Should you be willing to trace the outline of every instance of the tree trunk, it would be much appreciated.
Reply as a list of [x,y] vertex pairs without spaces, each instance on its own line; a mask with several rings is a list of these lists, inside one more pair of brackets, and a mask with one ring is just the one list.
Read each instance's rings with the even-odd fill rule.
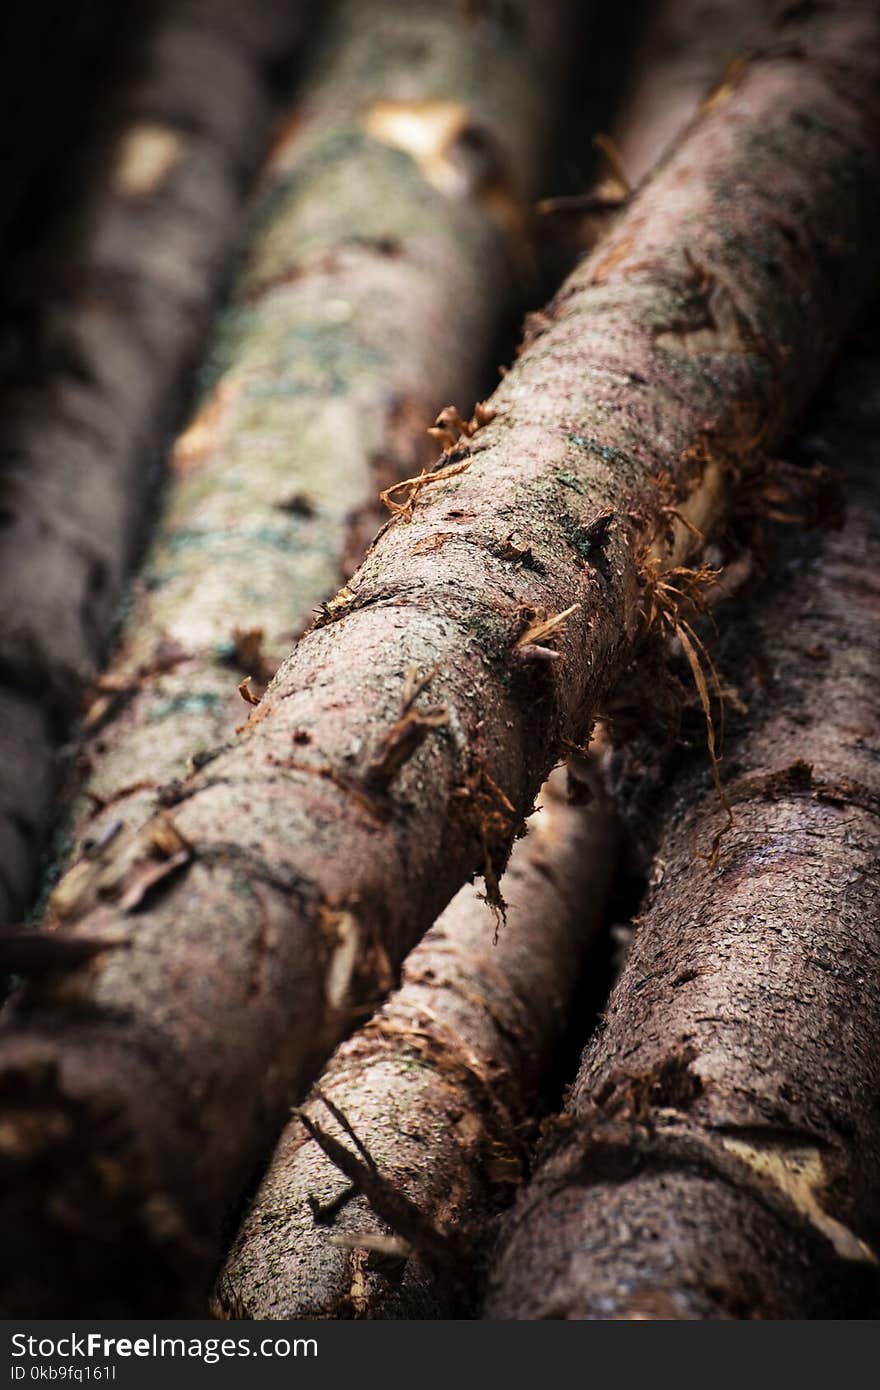
[[850,513],[844,530],[830,538],[802,537],[771,573],[769,589],[743,618],[724,666],[749,703],[724,758],[735,823],[713,870],[694,854],[719,822],[717,798],[694,760],[673,786],[652,875],[655,885],[601,1029],[585,1053],[558,1144],[522,1197],[503,1238],[489,1303],[490,1315],[505,1318],[806,1318],[871,1316],[876,1310],[880,1240],[880,980],[875,913],[880,853],[878,747],[880,706],[875,636],[880,565],[880,516],[875,485],[880,426],[880,343],[871,352],[848,358],[833,399],[803,439],[806,462],[846,463]]
[[427,433],[441,407],[479,392],[502,309],[510,306],[527,252],[525,210],[546,160],[570,23],[568,0],[543,6],[524,32],[468,19],[463,10],[435,0],[385,0],[366,9],[359,0],[334,5],[309,85],[283,124],[253,213],[253,245],[212,349],[209,384],[194,420],[176,444],[161,528],[138,583],[119,655],[99,683],[87,720],[82,791],[73,818],[79,852],[147,818],[159,791],[232,739],[245,714],[237,684],[249,676],[257,694],[323,602],[337,591],[380,522],[379,489],[419,471],[437,449]]
[[19,348],[15,382],[4,394],[0,445],[4,459],[4,500],[0,535],[0,696],[4,713],[5,788],[0,806],[0,921],[15,919],[27,906],[55,791],[55,756],[79,707],[84,687],[104,655],[142,530],[154,473],[151,461],[180,405],[181,383],[202,339],[207,315],[234,242],[237,221],[251,174],[268,134],[278,65],[291,54],[304,5],[260,0],[254,6],[188,0],[160,10],[158,23],[148,29],[142,67],[117,113],[118,133],[110,150],[103,132],[96,138],[108,164],[80,214],[80,243],[51,286],[32,331],[34,341]]
[[72,1285],[91,1311],[118,1297],[121,1268],[142,1271],[127,1307],[168,1304],[213,1258],[221,1219],[291,1097],[314,1073],[386,976],[470,874],[482,868],[492,897],[511,842],[562,745],[585,740],[598,704],[636,652],[657,567],[679,562],[721,509],[726,482],[749,467],[758,431],[769,448],[789,426],[876,275],[873,197],[880,157],[880,14],[846,3],[818,13],[741,69],[567,285],[466,441],[445,454],[446,481],[416,485],[351,582],[283,665],[238,743],[166,794],[162,813],[59,884],[52,910],[68,936],[113,944],[86,967],[63,969],[24,990],[8,1013],[0,1045],[0,1091],[10,1106],[5,1231],[11,1252],[6,1305],[34,1299],[34,1250],[44,1307]]
[[[540,1110],[539,1084],[570,1003],[594,929],[601,917],[605,884],[613,866],[610,822],[595,804],[587,810],[561,807],[556,773],[542,795],[545,808],[524,845],[516,847],[502,885],[514,904],[494,950],[490,946],[490,911],[472,888],[463,889],[404,965],[404,985],[373,1021],[335,1052],[305,1109],[312,1120],[347,1142],[339,1124],[328,1120],[324,1095],[349,1119],[386,1181],[412,1199],[425,1219],[449,1238],[449,1258],[438,1263],[417,1249],[404,1263],[356,1241],[359,1233],[382,1240],[394,1232],[393,1214],[381,1202],[374,1212],[364,1194],[347,1200],[353,1190],[296,1118],[287,1127],[234,1243],[215,1293],[216,1306],[224,1316],[265,1318],[352,1317],[385,1318],[471,1316],[480,1299],[478,1268],[495,1212],[513,1193],[520,1169],[525,1121]],[[749,29],[768,11],[767,0],[749,6],[672,0],[653,14],[616,141],[626,168],[635,155],[637,177],[694,113],[710,82],[750,37]]]
[[[474,887],[463,888],[404,966],[402,987],[370,1022],[337,1050],[304,1111],[322,1127],[329,1119],[320,1097],[326,1095],[347,1118],[388,1184],[403,1191],[440,1233],[450,1232],[449,1261],[438,1266],[416,1249],[403,1265],[370,1254],[369,1237],[394,1234],[361,1195],[331,1213],[349,1186],[296,1118],[288,1125],[232,1249],[217,1288],[216,1301],[224,1316],[237,1318],[444,1317],[473,1314],[473,1250],[466,1270],[456,1263],[455,1250],[470,1233],[478,1238],[521,1177],[525,1125],[538,1106],[538,1090],[562,1029],[585,956],[599,925],[615,860],[616,834],[610,810],[597,796],[586,805],[569,804],[561,771],[546,784],[534,828],[514,851],[504,885],[513,905],[494,946],[492,912]],[[573,795],[583,798],[584,785],[573,782]],[[337,1124],[330,1131],[345,1139]]]

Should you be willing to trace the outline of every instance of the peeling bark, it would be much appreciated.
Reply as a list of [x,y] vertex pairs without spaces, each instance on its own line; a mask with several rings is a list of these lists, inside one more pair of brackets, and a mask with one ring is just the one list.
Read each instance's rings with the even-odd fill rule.
[[805,461],[846,466],[849,520],[836,536],[801,538],[771,573],[769,588],[746,613],[725,666],[749,700],[738,730],[728,741],[724,767],[736,821],[713,870],[694,855],[720,819],[716,797],[692,759],[673,787],[654,866],[654,888],[601,1029],[584,1055],[557,1146],[523,1195],[504,1235],[488,1309],[493,1316],[511,1318],[802,1318],[871,1316],[876,1312],[880,1242],[880,961],[876,925],[880,830],[880,707],[875,636],[880,600],[880,513],[876,492],[876,457],[880,433],[880,349],[848,358],[832,399],[802,441]]
[[[221,1218],[293,1094],[310,1078],[386,975],[475,869],[494,891],[510,844],[564,739],[583,744],[598,704],[636,652],[643,630],[644,570],[680,561],[694,545],[693,531],[665,510],[670,498],[704,531],[720,512],[727,482],[754,463],[755,436],[769,449],[791,424],[877,274],[873,207],[878,168],[880,17],[874,8],[842,4],[816,12],[751,62],[640,192],[608,238],[572,277],[491,403],[496,418],[443,460],[472,466],[420,491],[411,521],[393,519],[340,597],[282,666],[237,744],[168,792],[162,813],[61,884],[52,909],[64,932],[128,945],[24,990],[7,1014],[0,1044],[0,1092],[8,1108],[4,1226],[10,1254],[4,1303],[20,1307],[33,1299],[37,1249],[41,1306],[78,1299],[92,1311],[118,1299],[121,1266],[141,1273],[127,1308],[170,1306],[214,1258]],[[381,793],[362,777],[390,730],[421,702],[448,713]],[[561,659],[525,658],[517,640],[536,622],[555,624],[544,647]]]
[[[520,1177],[527,1121],[538,1111],[541,1065],[551,1056],[602,907],[616,847],[610,821],[596,804],[587,809],[560,807],[561,773],[542,792],[545,809],[523,845],[516,847],[502,884],[513,904],[494,950],[489,945],[491,913],[472,888],[463,889],[404,965],[402,988],[369,1024],[335,1052],[304,1109],[314,1122],[328,1126],[325,1096],[346,1116],[387,1182],[413,1200],[422,1216],[447,1239],[446,1260],[434,1261],[412,1239],[410,1256],[389,1256],[381,1243],[404,1234],[379,1198],[375,1209],[325,1156],[298,1116],[287,1126],[233,1245],[215,1290],[215,1307],[222,1316],[262,1318],[430,1318],[474,1315],[493,1215],[510,1200]],[[672,0],[653,14],[615,141],[627,171],[636,182],[696,111],[711,81],[745,45],[752,25],[768,16],[769,0],[747,5]],[[519,640],[520,650],[540,651],[534,625]],[[348,1143],[338,1123],[329,1123],[329,1131]]]
[[309,82],[281,126],[254,209],[248,257],[213,344],[203,401],[172,452],[170,483],[158,535],[136,587],[121,650],[93,694],[83,751],[84,778],[73,826],[77,851],[99,843],[112,826],[137,824],[154,809],[157,792],[231,740],[246,714],[236,687],[244,674],[257,698],[295,639],[342,584],[380,523],[379,488],[417,473],[436,449],[426,431],[448,401],[472,399],[481,384],[501,312],[513,297],[527,251],[525,213],[547,153],[571,23],[569,0],[554,0],[519,29],[512,21],[474,20],[439,0],[383,0],[365,10],[360,0],[333,5]]
[[147,32],[141,72],[133,78],[116,117],[118,132],[110,149],[103,131],[96,136],[107,166],[80,214],[81,237],[64,274],[55,276],[3,402],[0,454],[4,465],[0,522],[0,666],[9,750],[0,837],[6,855],[0,875],[0,920],[16,918],[27,905],[56,787],[56,756],[88,682],[104,654],[139,541],[155,470],[150,463],[180,405],[181,385],[202,338],[209,308],[233,247],[239,209],[269,130],[279,64],[291,55],[304,6],[263,1],[250,6],[189,0],[164,8]]
[[319,1096],[327,1096],[344,1113],[387,1182],[407,1195],[448,1242],[449,1260],[436,1269],[416,1248],[408,1259],[377,1259],[359,1238],[396,1234],[360,1195],[343,1201],[348,1185],[296,1118],[287,1126],[221,1275],[215,1297],[223,1316],[248,1318],[439,1317],[473,1314],[477,1249],[493,1216],[521,1179],[526,1124],[537,1108],[540,1085],[566,1017],[583,961],[599,924],[615,860],[616,832],[610,809],[596,797],[588,805],[569,804],[561,771],[545,785],[541,808],[525,841],[516,847],[503,883],[512,905],[494,946],[492,912],[474,887],[463,888],[404,966],[402,987],[369,1023],[338,1049],[319,1081],[320,1095],[309,1097],[304,1110],[323,1126],[329,1120]]

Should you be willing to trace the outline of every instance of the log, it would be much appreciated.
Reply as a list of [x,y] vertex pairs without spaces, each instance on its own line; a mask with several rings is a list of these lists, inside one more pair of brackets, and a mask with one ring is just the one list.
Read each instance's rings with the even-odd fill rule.
[[[216,1309],[227,1318],[377,1318],[474,1316],[480,1245],[495,1214],[521,1180],[527,1122],[540,1106],[539,1091],[563,1028],[585,957],[600,925],[616,855],[616,827],[609,807],[577,781],[569,803],[565,774],[559,769],[541,792],[541,808],[525,840],[515,847],[504,882],[512,906],[494,945],[492,910],[474,887],[464,887],[404,965],[401,987],[375,1016],[336,1051],[302,1113],[346,1143],[346,1134],[327,1112],[325,1097],[345,1116],[379,1170],[383,1184],[404,1194],[446,1245],[448,1259],[419,1248],[419,1229],[394,1230],[395,1209],[374,1212],[365,1196],[354,1192],[297,1117],[288,1124],[232,1247],[215,1292]],[[381,1242],[397,1234],[413,1245],[395,1260],[382,1257]]]
[[880,1119],[875,1101],[880,1073],[880,971],[876,927],[880,829],[878,665],[874,637],[879,604],[880,522],[875,475],[880,426],[880,337],[846,359],[831,399],[803,437],[800,463],[845,466],[849,515],[842,531],[792,542],[729,637],[723,668],[747,702],[725,755],[726,783],[735,819],[714,869],[694,854],[719,825],[715,792],[691,757],[669,791],[652,875],[654,886],[601,1028],[587,1047],[556,1142],[505,1227],[487,1304],[495,1318],[714,1319],[869,1317],[876,1313],[880,1240]]
[[239,213],[270,128],[280,64],[290,59],[305,9],[296,0],[240,6],[229,0],[186,0],[162,8],[145,32],[140,67],[120,99],[112,148],[102,130],[95,137],[105,157],[103,172],[77,215],[78,236],[62,270],[57,268],[3,399],[0,451],[4,461],[3,509],[0,523],[0,702],[3,708],[4,785],[0,806],[0,923],[18,919],[29,902],[57,791],[57,757],[111,636],[155,481],[154,457],[182,404],[182,390],[235,243]]
[[383,0],[366,11],[358,0],[332,6],[304,89],[284,118],[254,204],[248,256],[214,338],[202,400],[172,451],[169,482],[158,533],[137,582],[119,651],[92,693],[81,751],[79,792],[72,819],[73,861],[154,812],[158,793],[232,740],[245,715],[238,683],[257,698],[295,640],[343,584],[381,520],[378,490],[417,472],[437,451],[428,429],[448,401],[471,399],[480,389],[498,326],[521,290],[528,206],[546,159],[571,25],[569,0],[553,0],[519,32],[435,0]]
[[219,1223],[289,1101],[315,1074],[353,1019],[465,880],[481,869],[492,899],[512,841],[561,748],[584,742],[599,704],[638,651],[649,612],[663,610],[662,565],[679,569],[723,508],[723,495],[788,431],[877,275],[873,206],[880,151],[880,13],[846,2],[782,25],[779,42],[744,65],[563,290],[491,402],[464,425],[440,468],[393,496],[398,511],[350,583],[285,662],[234,746],[169,790],[161,813],[57,888],[50,910],[63,933],[108,943],[105,954],[24,990],[7,1013],[0,1039],[0,1094],[7,1105],[10,1160],[3,1213],[10,1252],[6,1305],[41,1297],[56,1308],[75,1266],[77,1296],[93,1310],[119,1295],[121,1263],[143,1272],[127,1308],[170,1304],[216,1253]]
[[[379,1014],[334,1054],[304,1109],[312,1125],[325,1125],[339,1142],[349,1142],[344,1131],[327,1113],[326,1098],[346,1117],[378,1168],[381,1180],[375,1212],[369,1204],[370,1179],[361,1193],[340,1175],[298,1116],[288,1124],[234,1242],[215,1290],[215,1307],[223,1316],[267,1318],[396,1318],[472,1316],[479,1305],[483,1256],[499,1207],[511,1198],[520,1174],[525,1121],[541,1109],[540,1083],[570,1004],[602,907],[615,849],[606,808],[560,808],[555,773],[540,797],[545,808],[524,844],[517,846],[502,884],[513,905],[493,950],[489,909],[473,888],[463,888],[404,965],[403,986]],[[632,153],[655,158],[695,111],[714,77],[746,42],[768,5],[702,4],[671,0],[653,14],[615,143],[627,168]],[[395,1217],[410,1254],[389,1259],[382,1246],[395,1236]],[[419,1213],[413,1233],[409,1208],[397,1213],[394,1191],[402,1192]],[[419,1249],[420,1220],[434,1228],[426,1250]],[[448,1256],[432,1259],[438,1234]]]

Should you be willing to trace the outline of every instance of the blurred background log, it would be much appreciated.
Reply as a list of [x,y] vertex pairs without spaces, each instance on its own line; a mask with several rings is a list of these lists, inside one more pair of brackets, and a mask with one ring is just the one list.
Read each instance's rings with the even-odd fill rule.
[[[0,344],[0,617],[0,722],[4,775],[0,804],[0,921],[18,918],[27,906],[58,783],[57,754],[79,709],[83,691],[105,655],[158,477],[157,454],[187,396],[191,371],[239,229],[239,215],[257,162],[267,143],[280,81],[287,81],[305,7],[299,0],[254,0],[245,7],[228,0],[165,0],[126,12],[131,27],[118,36],[125,49],[125,81],[108,83],[104,106],[80,119],[78,94],[67,80],[59,90],[72,100],[74,136],[84,122],[94,131],[90,147],[72,154],[79,182],[74,207],[52,208],[70,186],[62,152],[68,151],[65,111],[49,96],[56,142],[47,149],[38,126],[24,206],[16,205],[23,226],[40,211],[48,220],[16,312],[6,317]],[[95,66],[111,59],[87,26],[85,47]],[[60,187],[42,189],[57,173]]]

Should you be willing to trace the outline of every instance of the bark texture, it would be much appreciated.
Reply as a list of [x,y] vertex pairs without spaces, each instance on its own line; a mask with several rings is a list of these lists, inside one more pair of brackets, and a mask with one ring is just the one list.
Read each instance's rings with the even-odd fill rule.
[[724,666],[749,703],[724,760],[735,823],[712,870],[693,853],[718,822],[717,797],[693,765],[677,779],[655,862],[653,891],[602,1027],[584,1055],[558,1145],[521,1199],[505,1233],[489,1303],[490,1315],[509,1318],[795,1318],[871,1316],[877,1309],[880,1194],[880,956],[876,916],[880,853],[880,706],[875,635],[879,606],[880,518],[876,490],[876,457],[880,434],[880,349],[847,360],[832,401],[803,440],[806,461],[845,465],[850,515],[841,533],[793,546],[737,634],[735,663]]
[[534,192],[554,124],[571,20],[569,0],[555,0],[536,15],[477,20],[443,0],[385,0],[368,8],[348,0],[333,6],[307,87],[282,124],[254,210],[248,258],[213,345],[202,404],[172,452],[170,482],[159,532],[135,591],[120,653],[100,681],[87,718],[82,792],[73,818],[79,852],[152,812],[158,791],[231,739],[245,715],[237,683],[249,675],[258,693],[320,607],[338,590],[380,523],[379,489],[419,471],[437,450],[426,430],[448,402],[470,400],[479,391],[502,308],[509,307],[527,250],[524,210]]
[[[387,1182],[407,1195],[438,1231],[451,1234],[446,1264],[416,1252],[402,1261],[357,1244],[358,1235],[386,1238],[395,1233],[386,1210],[375,1211],[347,1182],[297,1118],[287,1125],[215,1288],[215,1307],[226,1318],[450,1317],[472,1314],[479,1301],[480,1269],[494,1213],[511,1198],[520,1175],[526,1123],[540,1108],[538,1085],[566,1015],[588,945],[599,922],[616,846],[611,822],[601,807],[566,807],[561,804],[562,773],[556,773],[542,793],[543,809],[524,844],[516,847],[502,883],[512,910],[493,950],[490,910],[474,888],[463,888],[404,966],[402,986],[374,1020],[336,1051],[305,1108],[312,1119],[352,1146],[338,1123],[331,1120],[322,1098],[327,1096],[350,1121]],[[628,173],[635,181],[694,114],[709,85],[769,11],[768,0],[749,5],[671,0],[652,17],[615,140]]]
[[484,870],[491,890],[513,837],[565,739],[584,741],[598,703],[635,653],[641,635],[646,546],[668,564],[687,553],[688,528],[663,511],[670,498],[707,528],[728,478],[747,465],[756,433],[770,446],[791,423],[876,275],[873,201],[880,157],[880,13],[847,3],[817,13],[745,66],[565,287],[490,404],[496,419],[444,459],[461,470],[419,490],[411,520],[393,519],[343,593],[283,665],[236,745],[167,793],[162,813],[59,885],[52,909],[65,934],[109,944],[102,956],[27,988],[8,1011],[0,1044],[0,1093],[6,1103],[7,1306],[118,1303],[121,1268],[141,1272],[127,1307],[168,1305],[199,1278],[217,1249],[219,1221],[291,1097],[316,1072],[391,963],[398,962],[467,878]]
[[226,0],[188,0],[162,7],[145,34],[141,73],[132,79],[120,111],[115,147],[104,151],[106,169],[81,213],[78,243],[62,276],[57,274],[4,398],[0,448],[3,469],[0,521],[0,677],[8,752],[0,811],[0,920],[17,917],[28,902],[55,788],[55,755],[109,641],[155,479],[155,454],[182,403],[181,387],[202,338],[209,308],[232,249],[244,196],[269,132],[279,66],[292,52],[305,8],[295,0],[241,6]]
[[[415,1251],[406,1261],[386,1261],[357,1242],[357,1236],[394,1234],[359,1195],[328,1216],[349,1185],[296,1118],[287,1126],[222,1272],[215,1295],[219,1311],[231,1318],[448,1317],[473,1313],[477,1239],[521,1177],[525,1125],[538,1107],[539,1087],[563,1027],[586,953],[599,925],[615,859],[616,835],[612,814],[597,796],[587,804],[570,804],[561,770],[543,788],[540,809],[526,839],[515,848],[504,882],[512,906],[494,944],[492,911],[474,887],[463,888],[404,965],[402,987],[369,1023],[339,1048],[320,1078],[319,1088],[347,1118],[387,1182],[407,1195],[441,1234],[451,1233],[449,1264],[438,1268]],[[304,1107],[311,1117],[350,1144],[316,1095]],[[586,789],[575,781],[571,794],[582,799]],[[355,1241],[349,1249],[335,1243],[341,1237]]]

